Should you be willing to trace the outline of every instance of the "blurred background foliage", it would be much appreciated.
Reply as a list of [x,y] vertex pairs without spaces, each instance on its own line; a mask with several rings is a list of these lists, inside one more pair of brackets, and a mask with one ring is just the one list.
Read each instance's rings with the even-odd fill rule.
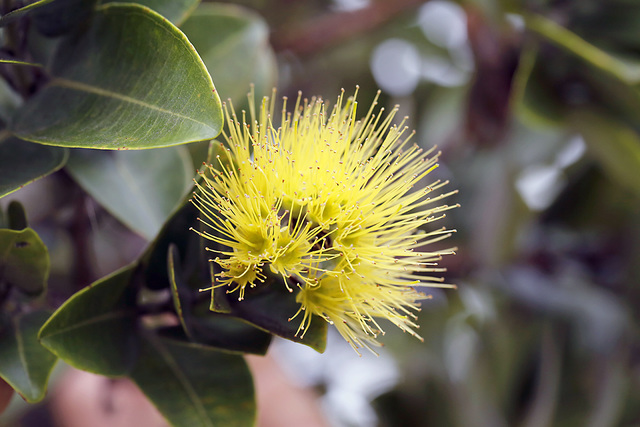
[[[420,322],[424,343],[390,330],[384,340],[385,350],[376,362],[366,358],[346,362],[332,348],[342,345],[330,340],[326,361],[301,380],[320,389],[328,416],[336,425],[429,426],[640,426],[640,2],[633,0],[430,0],[243,0],[224,8],[229,18],[217,23],[207,1],[180,25],[207,65],[221,97],[241,107],[250,81],[264,95],[276,84],[280,94],[294,97],[297,91],[333,100],[341,88],[360,86],[361,104],[366,106],[380,87],[384,106],[398,105],[417,131],[416,142],[427,147],[437,144],[443,152],[439,175],[461,191],[455,201],[463,206],[449,213],[447,223],[458,230],[453,239],[459,254],[443,260],[458,291],[433,291],[433,299],[424,302]],[[137,258],[189,186],[192,171],[206,158],[207,144],[195,143],[183,147],[118,154],[86,172],[83,160],[72,154],[65,168],[0,200],[4,211],[12,198],[22,201],[31,223],[49,249],[51,264],[49,293],[59,300]],[[109,169],[134,171],[148,195],[125,191],[126,185],[113,181],[116,197],[93,189],[94,180],[118,179]],[[276,357],[308,368],[319,361],[280,343]],[[358,364],[370,367],[346,386],[335,373]],[[157,217],[139,215],[141,202]],[[222,45],[213,34],[232,34]],[[348,388],[350,399],[335,399]],[[367,389],[354,384],[379,384]],[[10,109],[11,98],[2,98]]]

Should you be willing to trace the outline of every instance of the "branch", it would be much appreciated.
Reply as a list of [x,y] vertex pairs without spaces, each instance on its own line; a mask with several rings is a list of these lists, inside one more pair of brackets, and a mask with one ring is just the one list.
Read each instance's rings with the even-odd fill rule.
[[288,51],[300,56],[311,55],[335,45],[342,43],[359,35],[370,31],[392,20],[399,15],[423,4],[426,0],[379,0],[371,3],[369,7],[350,12],[331,13],[320,17],[314,17],[301,25],[277,31],[272,34],[271,41],[273,48],[277,51]]

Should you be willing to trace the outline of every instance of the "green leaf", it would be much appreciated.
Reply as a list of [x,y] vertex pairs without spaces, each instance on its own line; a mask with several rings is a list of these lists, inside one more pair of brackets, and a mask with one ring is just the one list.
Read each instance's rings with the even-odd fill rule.
[[36,9],[54,1],[55,0],[40,0],[32,3],[26,6],[13,10],[6,14],[0,17],[0,27],[5,26],[19,19],[25,15],[31,10]]
[[90,18],[97,0],[56,0],[51,3],[47,1],[44,3],[50,3],[37,8],[32,14],[34,20],[35,26],[40,33],[50,37],[59,36],[69,32],[85,23]]
[[193,341],[225,350],[261,355],[266,354],[273,337],[270,333],[266,332],[243,320],[235,316],[208,311],[190,319],[189,326]]
[[187,336],[190,336],[190,332],[188,328],[183,314],[180,294],[184,292],[186,289],[182,275],[178,250],[175,244],[171,243],[169,246],[167,256],[167,271],[171,287],[171,293],[175,311],[184,332]]
[[135,302],[137,292],[130,282],[136,266],[129,266],[98,281],[78,292],[63,304],[44,325],[40,331],[39,338],[42,344],[67,363],[79,369],[107,376],[116,376],[128,374],[135,362],[138,348]]
[[26,214],[24,207],[20,202],[16,201],[12,201],[9,205],[7,209],[8,224],[8,228],[16,231],[22,230],[28,227],[28,224]]
[[269,29],[261,17],[247,9],[238,6],[222,4],[202,4],[181,27],[201,56],[211,74],[215,78],[216,86],[223,98],[230,98],[237,106],[246,102],[246,95],[252,82],[256,85],[256,92],[258,96],[269,93],[276,82],[276,65],[275,56],[269,44]]
[[570,118],[571,123],[575,129],[581,133],[594,159],[600,163],[606,173],[619,184],[633,191],[640,196],[640,135],[630,126],[621,120],[602,111],[590,110],[574,110]]
[[[143,5],[152,9],[169,20],[173,23],[178,26],[188,17],[199,4],[200,0],[133,0],[129,2]],[[109,0],[103,3],[109,3],[113,1]]]
[[187,147],[192,159],[193,169],[196,170],[203,168],[203,163],[209,163],[211,158],[215,158],[215,156],[224,146],[218,140],[213,140],[211,141],[204,141],[188,144]]
[[201,238],[188,228],[198,226],[197,218],[198,212],[191,202],[185,201],[181,207],[168,219],[155,239],[141,258],[141,262],[146,285],[151,289],[157,290],[171,287],[167,273],[168,269],[167,260],[167,255],[170,245],[175,245],[181,260],[185,262],[193,262],[197,265],[203,264],[204,252],[201,248]]
[[50,263],[48,250],[34,229],[27,228],[21,231],[5,229],[0,229],[0,282],[6,282],[29,295],[39,295],[45,290],[49,273]]
[[67,166],[67,170],[79,184],[86,191],[113,215],[133,230],[150,240],[154,238],[168,217],[191,187],[191,179],[194,174],[190,157],[186,147],[168,147],[160,149],[125,152],[110,152],[91,150],[72,150]]
[[48,85],[26,102],[16,115],[12,130],[21,138],[45,144],[72,147],[111,149],[136,149],[168,146],[217,137],[222,125],[222,115],[220,101],[209,75],[199,56],[184,34],[156,12],[139,5],[122,3],[110,3],[97,8],[90,26],[81,34],[74,33],[62,41],[52,63],[50,72],[52,77]]
[[[10,122],[17,109],[21,106],[23,101],[21,96],[14,91],[4,79],[0,79],[0,120],[4,125]],[[4,132],[0,136],[0,140],[5,139],[7,136],[2,136]]]
[[0,197],[3,197],[34,181],[58,170],[66,163],[68,156],[68,150],[55,147],[49,147],[20,140],[9,136],[4,132],[0,137]]
[[[278,278],[273,278],[254,288],[245,290],[245,299],[239,301],[233,294],[227,298],[232,314],[249,322],[264,330],[287,339],[306,345],[321,353],[325,351],[328,323],[323,319],[314,315],[310,325],[302,337],[297,332],[302,318],[300,314],[296,319],[289,320],[299,311],[300,304],[296,302],[296,292],[289,292]],[[216,293],[216,298],[221,297],[220,293]]]
[[[27,49],[33,62],[41,64],[46,68],[42,72],[47,74],[46,64],[51,64],[60,43],[64,37],[49,37],[41,33],[32,25],[29,29],[26,35],[27,39]],[[33,76],[39,79],[39,86],[47,82],[41,80],[41,77]]]
[[256,415],[256,408],[251,374],[242,356],[220,352],[204,346],[155,337],[148,337],[143,344],[139,360],[130,376],[144,393],[172,425],[177,427],[250,426],[254,424]]
[[43,398],[46,391],[49,376],[57,358],[39,343],[37,337],[38,331],[48,317],[50,313],[42,311],[36,311],[30,313],[9,318],[5,315],[0,321],[0,377],[8,383],[26,400],[31,403],[38,402]]
[[213,287],[214,283],[214,279],[216,275],[220,273],[220,267],[214,262],[209,262],[209,268],[210,276],[212,279],[211,292],[210,297],[209,310],[213,312],[218,313],[229,314],[233,312],[226,289],[222,287]]

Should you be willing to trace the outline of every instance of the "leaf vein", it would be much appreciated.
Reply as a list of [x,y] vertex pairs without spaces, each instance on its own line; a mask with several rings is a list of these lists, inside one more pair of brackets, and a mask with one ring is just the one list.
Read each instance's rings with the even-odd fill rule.
[[124,318],[130,316],[128,310],[121,310],[119,311],[111,312],[82,321],[75,323],[71,326],[64,328],[58,330],[52,333],[46,334],[41,336],[41,338],[49,338],[77,329],[96,323],[107,320],[116,319],[120,317]]
[[193,388],[188,378],[184,374],[167,349],[159,343],[157,343],[156,347],[162,357],[179,382],[184,388],[189,398],[194,405],[200,416],[207,426],[214,427],[209,417],[208,416],[205,408],[198,396],[197,392]]
[[205,123],[188,116],[156,106],[122,94],[104,89],[88,84],[59,77],[52,78],[51,85],[78,91],[91,93],[97,95],[111,98],[130,103],[162,113],[181,118],[181,119],[190,121],[211,129],[211,126]]

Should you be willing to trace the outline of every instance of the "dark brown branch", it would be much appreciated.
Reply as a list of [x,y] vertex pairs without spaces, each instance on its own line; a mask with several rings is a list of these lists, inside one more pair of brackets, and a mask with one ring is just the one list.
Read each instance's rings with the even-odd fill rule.
[[313,54],[372,30],[392,20],[399,15],[417,7],[425,2],[425,0],[379,0],[374,2],[368,7],[351,12],[331,13],[320,17],[316,17],[309,21],[291,28],[284,29],[274,32],[271,38],[272,45],[276,51],[288,51],[300,56],[304,56]]

